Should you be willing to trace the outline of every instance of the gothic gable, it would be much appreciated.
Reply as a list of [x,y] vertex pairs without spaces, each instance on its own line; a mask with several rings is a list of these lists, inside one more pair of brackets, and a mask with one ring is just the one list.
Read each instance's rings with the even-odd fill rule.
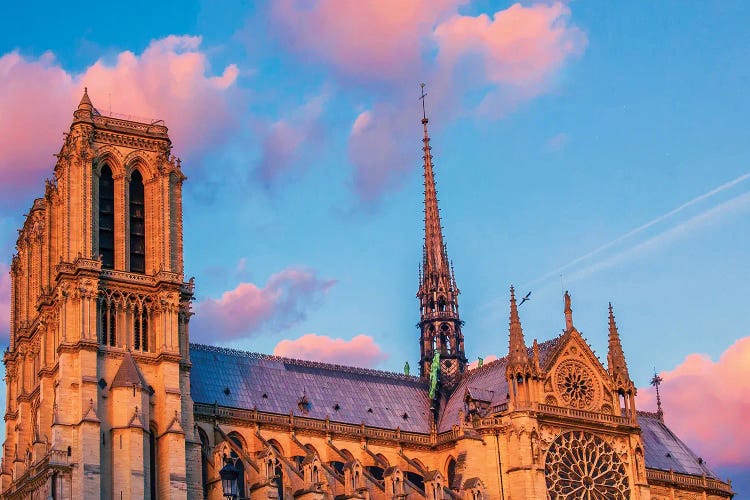
[[607,372],[587,343],[575,328],[571,328],[563,335],[551,356],[544,362],[542,367],[544,374],[543,391],[544,395],[543,402],[547,404],[597,412],[612,413],[613,409],[611,405],[612,397],[611,381]]

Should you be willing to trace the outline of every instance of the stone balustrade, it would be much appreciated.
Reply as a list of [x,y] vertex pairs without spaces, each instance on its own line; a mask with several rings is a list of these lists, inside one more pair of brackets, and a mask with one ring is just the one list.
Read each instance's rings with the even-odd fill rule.
[[726,483],[722,481],[704,476],[697,476],[666,471],[655,469],[646,469],[646,475],[649,483],[662,483],[668,486],[673,486],[679,488],[700,488],[700,489],[732,494],[731,484]]

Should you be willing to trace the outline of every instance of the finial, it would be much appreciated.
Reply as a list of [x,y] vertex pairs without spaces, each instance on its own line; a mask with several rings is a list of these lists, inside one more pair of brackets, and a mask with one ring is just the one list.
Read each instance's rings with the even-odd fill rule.
[[566,290],[564,294],[564,301],[565,307],[564,312],[566,320],[566,331],[571,329],[573,327],[572,316],[571,298],[569,292]]
[[424,83],[420,83],[421,93],[420,98],[418,99],[422,101],[423,113],[423,123],[426,123],[428,120],[426,116],[425,98],[427,94],[425,91],[426,84]]
[[654,367],[654,376],[651,381],[651,385],[655,387],[656,391],[657,405],[657,415],[658,419],[662,422],[664,421],[659,389],[660,385],[663,380],[657,373]]
[[84,88],[84,93],[77,108],[78,110],[93,111],[93,105],[88,95],[87,91],[87,87]]

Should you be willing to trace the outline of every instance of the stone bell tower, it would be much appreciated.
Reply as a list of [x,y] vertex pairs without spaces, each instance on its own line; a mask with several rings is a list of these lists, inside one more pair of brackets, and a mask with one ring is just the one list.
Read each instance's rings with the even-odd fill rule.
[[6,440],[2,454],[2,497],[65,498],[184,498],[200,495],[199,443],[195,440],[189,381],[189,317],[193,285],[183,280],[181,188],[184,180],[179,160],[170,155],[171,142],[164,122],[101,115],[85,91],[57,159],[53,179],[46,182],[44,197],[35,200],[17,239],[17,252],[12,261],[11,341],[4,358],[7,374]]
[[427,378],[430,373],[430,367],[436,351],[439,352],[440,365],[439,378],[440,386],[449,392],[454,389],[468,362],[464,353],[464,340],[461,329],[463,324],[459,316],[458,301],[459,290],[443,239],[430,144],[427,125],[429,121],[425,113],[422,120],[423,129],[424,189],[424,218],[425,228],[423,254],[423,259],[419,275],[419,288],[417,294],[420,304],[420,321],[418,325],[421,331],[420,342],[421,357],[420,362],[420,376]]

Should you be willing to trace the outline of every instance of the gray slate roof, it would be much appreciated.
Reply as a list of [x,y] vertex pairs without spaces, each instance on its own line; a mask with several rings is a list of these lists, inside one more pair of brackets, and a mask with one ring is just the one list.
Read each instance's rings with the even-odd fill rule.
[[712,478],[718,478],[698,456],[693,453],[669,428],[654,415],[643,412],[638,412],[638,422],[641,427],[644,447],[646,466],[650,468],[665,470],[672,470],[678,473],[697,475],[705,475]]
[[[430,433],[428,384],[416,377],[388,372],[299,360],[191,343],[191,395],[194,402],[243,409],[250,409],[287,415],[292,411],[294,415],[322,419],[328,416],[333,421],[391,429],[398,427],[405,431]],[[672,432],[652,414],[639,411],[638,420],[642,430],[646,467],[717,478],[714,473]],[[480,399],[490,399],[491,406],[505,402],[508,389],[505,377],[506,358],[501,358],[466,373],[446,404],[438,422],[438,432],[445,432],[458,422],[459,411],[464,409],[464,395],[467,389]],[[542,366],[556,350],[560,337],[539,344],[540,362]],[[299,404],[304,394],[309,404],[306,414]]]
[[[389,372],[298,360],[191,343],[191,397],[196,402],[245,409],[251,409],[288,415],[292,411],[294,415],[322,419],[328,416],[333,421],[392,429],[399,427],[405,431],[430,433],[430,417],[427,385],[418,378]],[[304,394],[310,404],[305,414],[298,403]]]

